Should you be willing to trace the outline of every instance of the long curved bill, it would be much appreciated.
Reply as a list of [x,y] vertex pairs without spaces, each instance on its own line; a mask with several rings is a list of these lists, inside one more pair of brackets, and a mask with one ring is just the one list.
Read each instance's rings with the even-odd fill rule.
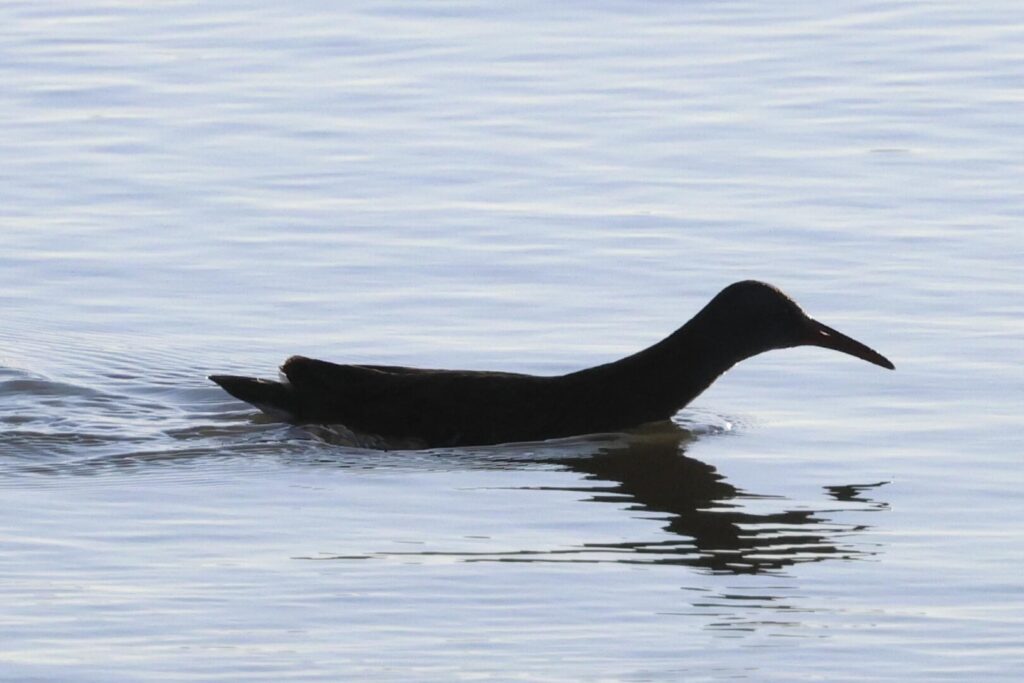
[[893,363],[873,349],[813,319],[809,319],[808,336],[804,343],[835,350],[851,355],[866,361],[891,370],[895,369]]

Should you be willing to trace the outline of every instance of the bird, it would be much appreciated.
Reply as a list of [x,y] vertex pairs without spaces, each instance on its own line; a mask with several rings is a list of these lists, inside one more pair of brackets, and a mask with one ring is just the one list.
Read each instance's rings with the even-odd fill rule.
[[541,375],[488,371],[433,369],[381,365],[339,364],[297,355],[287,359],[280,369],[280,381],[230,375],[212,375],[208,378],[233,396],[278,419],[296,424],[340,425],[353,433],[408,442],[423,448],[475,446],[538,441],[586,434],[620,432],[646,423],[667,420],[693,400],[736,363],[766,351],[808,345],[835,350],[891,370],[894,363],[871,348],[815,320],[776,286],[748,279],[728,285],[687,322],[663,340],[619,360],[560,375]]

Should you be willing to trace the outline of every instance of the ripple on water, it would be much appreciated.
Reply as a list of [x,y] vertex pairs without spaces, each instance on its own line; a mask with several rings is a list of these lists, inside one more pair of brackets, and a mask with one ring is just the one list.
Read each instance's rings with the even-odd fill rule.
[[[282,448],[278,442],[272,447],[261,447],[260,442],[285,431],[280,425],[254,425],[235,403],[206,382],[201,371],[179,366],[172,369],[160,366],[162,359],[140,352],[129,362],[119,354],[92,352],[85,361],[64,371],[59,379],[13,367],[0,368],[0,467],[0,478],[23,475],[98,474],[173,465],[180,471],[202,460],[248,457]],[[118,363],[127,366],[113,373],[109,369]]]

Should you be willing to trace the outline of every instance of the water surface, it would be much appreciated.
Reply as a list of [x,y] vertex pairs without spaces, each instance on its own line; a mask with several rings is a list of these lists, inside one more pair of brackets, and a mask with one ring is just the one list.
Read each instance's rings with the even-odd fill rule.
[[[1020,118],[1024,12],[1013,3],[693,4],[508,5],[424,3],[161,4],[8,2],[0,12],[0,307],[0,679],[9,681],[674,680],[1016,680],[1024,659],[1022,450],[1024,133]],[[349,447],[327,432],[269,422],[204,379],[213,372],[270,376],[293,352],[340,361],[557,373],[607,361],[662,339],[729,282],[753,277],[778,284],[815,316],[890,356],[896,373],[816,348],[771,353],[738,366],[670,423],[617,434],[483,448],[385,452]]]

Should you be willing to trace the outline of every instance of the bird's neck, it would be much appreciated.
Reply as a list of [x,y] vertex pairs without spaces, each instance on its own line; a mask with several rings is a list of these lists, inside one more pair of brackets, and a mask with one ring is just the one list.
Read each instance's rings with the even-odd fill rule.
[[720,329],[714,320],[698,315],[665,339],[625,360],[630,366],[640,369],[639,373],[652,388],[660,388],[668,400],[672,402],[677,410],[690,402],[709,387],[717,378],[737,363],[755,353],[743,348],[742,339],[738,339],[727,329]]
[[738,362],[763,350],[749,347],[749,341],[742,335],[736,335],[733,328],[703,311],[663,340],[637,353],[614,362],[584,371],[595,390],[603,392],[616,409],[640,421],[667,419],[702,393],[723,373]]

